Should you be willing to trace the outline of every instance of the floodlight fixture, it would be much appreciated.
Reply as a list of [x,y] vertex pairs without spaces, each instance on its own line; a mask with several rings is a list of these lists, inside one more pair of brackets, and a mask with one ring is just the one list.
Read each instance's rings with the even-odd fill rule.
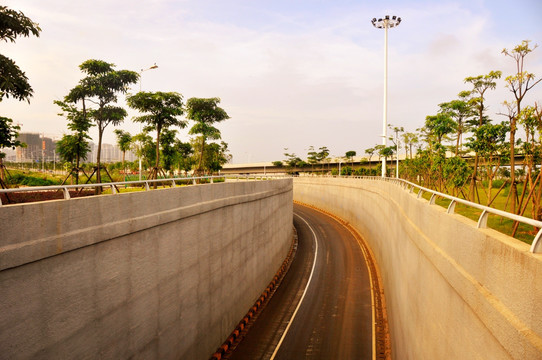
[[[392,16],[386,15],[383,19],[381,18],[378,19],[374,18],[370,21],[375,28],[383,29],[385,30],[384,61],[384,90],[383,113],[383,126],[382,143],[385,149],[387,145],[387,98],[388,66],[388,28],[397,27],[401,22],[401,18],[396,16]],[[386,177],[386,158],[382,156],[382,177]]]

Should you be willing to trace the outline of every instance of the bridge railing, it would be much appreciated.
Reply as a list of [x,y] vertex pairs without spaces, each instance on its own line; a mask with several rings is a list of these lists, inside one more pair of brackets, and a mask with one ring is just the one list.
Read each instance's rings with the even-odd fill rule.
[[[29,192],[54,191],[63,191],[63,199],[71,199],[69,190],[81,190],[87,188],[91,189],[102,188],[110,188],[113,195],[119,193],[119,187],[128,186],[136,187],[141,186],[147,191],[152,189],[151,185],[168,185],[174,188],[177,183],[188,182],[194,185],[199,181],[208,181],[212,183],[219,180],[267,180],[275,178],[282,178],[286,176],[282,175],[214,175],[212,176],[184,177],[157,179],[101,183],[95,183],[71,185],[62,185],[40,186],[24,187],[18,188],[0,189],[0,194],[4,194],[8,195],[12,193]],[[0,196],[0,207],[4,205]]]
[[434,205],[437,198],[442,198],[450,200],[446,213],[453,214],[457,203],[470,207],[475,208],[482,211],[477,223],[477,228],[487,228],[487,222],[490,214],[496,215],[514,221],[532,226],[539,229],[531,244],[530,252],[535,253],[542,253],[542,221],[536,220],[504,211],[486,206],[440,192],[427,188],[418,185],[402,179],[362,176],[348,177],[349,178],[356,178],[377,181],[387,181],[398,185],[409,190],[412,194],[417,189],[417,198],[421,198],[425,192],[430,194],[429,205]]

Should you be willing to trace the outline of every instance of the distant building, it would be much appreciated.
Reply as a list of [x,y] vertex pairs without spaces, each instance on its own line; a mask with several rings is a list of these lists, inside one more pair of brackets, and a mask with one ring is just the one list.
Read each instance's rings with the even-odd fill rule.
[[[101,163],[109,163],[122,161],[122,152],[118,146],[105,143],[103,143],[101,150]],[[87,162],[97,163],[97,157],[98,145],[92,142],[89,143],[91,150],[87,156]],[[131,151],[127,151],[125,157],[125,161],[133,161],[137,159],[137,157]]]
[[26,147],[17,147],[15,153],[15,162],[39,162],[43,161],[47,162],[54,161],[56,146],[56,142],[50,138],[41,136],[39,133],[20,133],[17,139],[21,142],[26,144]]
[[[38,133],[20,133],[17,139],[26,144],[26,147],[17,147],[14,152],[9,149],[1,150],[7,154],[6,161],[21,162],[39,162],[43,161],[48,162],[59,161],[59,155],[55,154],[56,148],[56,142],[50,138],[44,137]],[[122,161],[122,153],[118,146],[109,144],[102,144],[101,161],[105,163],[117,162]],[[90,141],[89,145],[91,150],[84,162],[91,162],[95,163],[97,159],[97,145]],[[133,161],[137,159],[134,153],[126,151],[125,161]]]

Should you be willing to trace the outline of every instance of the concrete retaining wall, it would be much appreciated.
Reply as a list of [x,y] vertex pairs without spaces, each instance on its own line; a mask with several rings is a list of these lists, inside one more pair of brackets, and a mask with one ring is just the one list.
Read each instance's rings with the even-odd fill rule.
[[292,180],[286,179],[269,181],[225,183],[37,203],[0,207],[0,359],[42,358],[107,359],[137,358],[148,359],[207,359],[225,339],[272,279],[288,252],[292,238]]
[[374,252],[383,278],[390,322],[393,358],[401,359],[542,359],[542,255],[529,253],[528,245],[489,229],[476,229],[476,223],[459,215],[450,215],[442,208],[428,203],[396,185],[381,180],[299,178],[294,180],[294,199],[329,211],[348,221],[360,231]]

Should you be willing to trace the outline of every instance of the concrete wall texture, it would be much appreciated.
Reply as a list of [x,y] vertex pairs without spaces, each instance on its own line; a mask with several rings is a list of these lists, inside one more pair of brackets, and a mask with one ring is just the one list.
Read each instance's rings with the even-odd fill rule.
[[238,182],[195,186],[0,207],[0,359],[42,358],[113,359],[131,358],[154,359],[208,359],[239,322],[271,280],[287,255],[292,239],[292,179],[268,181]]
[[528,245],[490,229],[476,229],[476,223],[461,216],[447,214],[445,209],[421,199],[395,184],[381,180],[296,178],[294,182],[294,200],[313,205],[333,213],[354,225],[370,245],[375,255],[383,279],[388,309],[393,355],[397,359],[542,359],[542,254],[530,254]]

